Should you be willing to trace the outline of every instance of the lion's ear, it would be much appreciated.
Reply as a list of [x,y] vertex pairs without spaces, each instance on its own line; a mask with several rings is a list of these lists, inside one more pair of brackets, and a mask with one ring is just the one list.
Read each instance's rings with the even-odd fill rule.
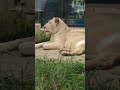
[[55,23],[58,24],[59,24],[59,18],[57,16],[55,19]]

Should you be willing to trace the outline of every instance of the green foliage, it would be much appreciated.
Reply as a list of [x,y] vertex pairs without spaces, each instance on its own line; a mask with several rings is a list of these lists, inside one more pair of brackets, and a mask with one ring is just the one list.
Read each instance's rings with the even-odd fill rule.
[[[86,78],[86,90],[119,90],[120,88],[120,79],[110,79],[108,78],[107,80],[107,77],[105,81],[105,78],[101,80],[102,79],[96,78],[99,77],[94,74],[97,72],[98,68],[94,69],[96,70],[88,71],[87,70],[85,76]],[[91,78],[93,80],[92,78],[94,77],[95,80],[93,81],[96,83],[92,84],[91,82]],[[102,71],[101,72],[102,74]],[[104,72],[103,73],[104,75]]]
[[8,72],[7,73],[5,72],[0,72],[0,90],[34,90],[35,85],[34,82],[34,76],[33,78],[34,75],[30,73],[28,69],[29,64],[28,62],[24,68],[23,69],[22,67],[20,71],[16,71],[16,72],[11,69],[13,68],[10,67]]
[[5,42],[13,40],[20,38],[28,37],[33,36],[34,36],[35,33],[34,30],[35,32],[34,27],[35,29],[34,25],[34,21],[30,20],[28,20],[25,18],[20,18],[16,20],[15,21],[13,17],[17,17],[15,15],[11,15],[11,17],[10,15],[8,19],[6,16],[6,19],[4,19],[0,20],[0,43],[3,42]]
[[[78,61],[73,60],[73,58],[70,59],[65,61],[61,59],[52,59],[44,57],[45,58],[42,58],[36,59],[35,64],[35,81],[36,85],[35,86],[36,90],[119,90],[120,86],[120,79],[107,79],[103,81],[104,80],[98,80],[96,76],[95,77],[95,72],[99,69],[91,71],[85,73],[84,64],[83,64]],[[94,76],[95,80],[96,83],[92,84],[91,81],[91,80]]]
[[35,64],[35,78],[36,86],[36,90],[85,90],[85,79],[84,70],[85,72],[84,68],[84,64],[83,64],[78,61],[73,61],[72,58],[68,61],[64,61],[52,59],[44,58],[38,58],[40,59],[36,59]]
[[38,43],[45,42],[50,40],[50,34],[47,34],[43,31],[36,31],[35,34],[35,43]]

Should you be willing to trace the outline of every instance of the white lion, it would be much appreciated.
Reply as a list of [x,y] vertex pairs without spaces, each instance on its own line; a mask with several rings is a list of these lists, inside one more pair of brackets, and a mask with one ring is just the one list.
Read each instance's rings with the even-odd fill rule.
[[60,18],[55,17],[49,21],[45,26],[44,24],[44,28],[45,32],[47,32],[51,33],[51,37],[50,41],[46,42],[38,43],[40,44],[35,44],[35,48],[38,48],[43,47],[45,49],[50,50],[57,49],[61,51],[62,51],[62,55],[80,55],[84,53],[85,49],[85,32],[82,31],[85,29],[78,30],[74,30],[68,27]]

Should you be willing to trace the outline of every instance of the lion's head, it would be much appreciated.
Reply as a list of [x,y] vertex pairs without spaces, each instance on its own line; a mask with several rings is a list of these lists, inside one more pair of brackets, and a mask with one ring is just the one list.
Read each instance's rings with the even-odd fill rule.
[[58,32],[60,28],[66,26],[66,25],[61,19],[57,17],[53,17],[52,19],[48,21],[48,23],[43,26],[45,27],[43,27],[45,32],[54,33]]

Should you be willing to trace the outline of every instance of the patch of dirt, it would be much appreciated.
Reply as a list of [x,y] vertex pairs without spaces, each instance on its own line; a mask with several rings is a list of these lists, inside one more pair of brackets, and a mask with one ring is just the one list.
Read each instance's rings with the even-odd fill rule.
[[75,59],[73,60],[78,60],[84,62],[85,58],[85,55],[84,54],[79,56],[62,56],[59,51],[60,50],[44,50],[41,48],[37,49],[35,51],[35,57],[37,58],[42,57],[46,57],[55,59],[62,58],[62,60],[66,60],[72,57]]

